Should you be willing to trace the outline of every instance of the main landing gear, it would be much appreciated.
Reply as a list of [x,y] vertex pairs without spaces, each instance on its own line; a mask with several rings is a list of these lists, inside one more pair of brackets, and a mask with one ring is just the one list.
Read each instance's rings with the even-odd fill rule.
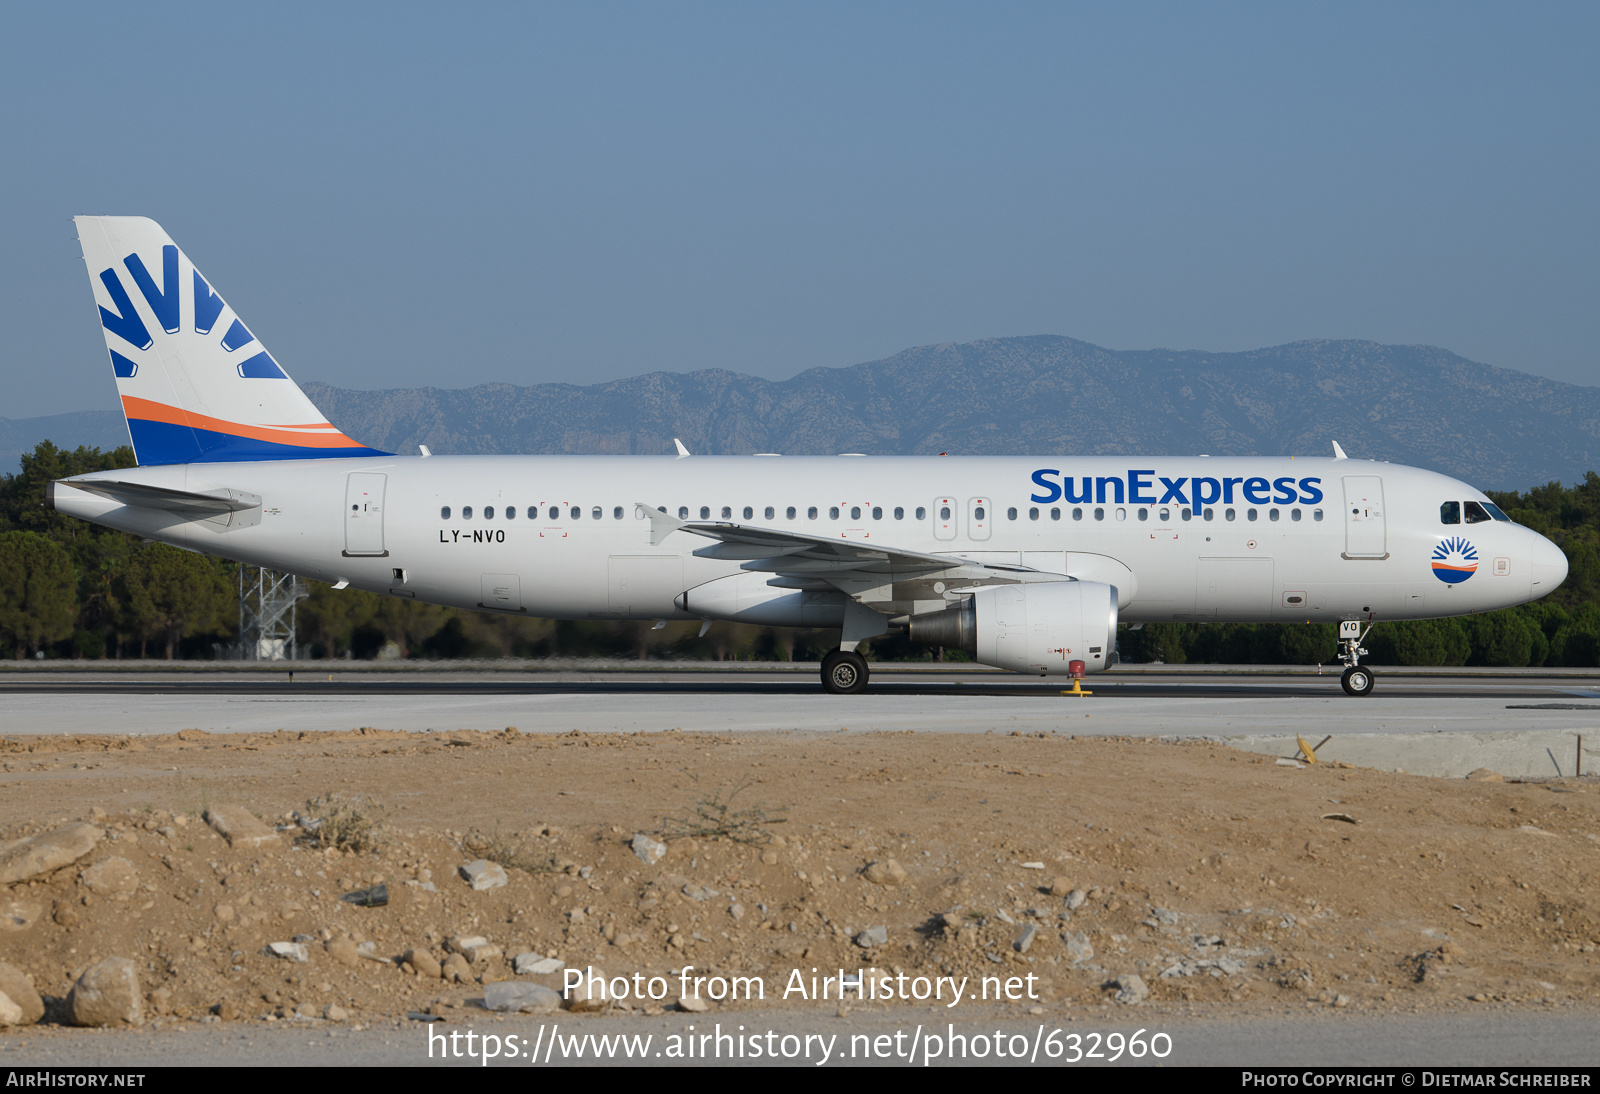
[[1356,697],[1368,696],[1374,688],[1375,678],[1370,669],[1359,667],[1359,657],[1368,654],[1368,650],[1361,647],[1361,639],[1365,636],[1359,620],[1341,621],[1339,636],[1339,658],[1346,666],[1341,678],[1341,685],[1346,694]]
[[821,668],[821,678],[824,689],[830,694],[858,694],[866,689],[870,675],[866,660],[858,652],[835,649],[824,658]]

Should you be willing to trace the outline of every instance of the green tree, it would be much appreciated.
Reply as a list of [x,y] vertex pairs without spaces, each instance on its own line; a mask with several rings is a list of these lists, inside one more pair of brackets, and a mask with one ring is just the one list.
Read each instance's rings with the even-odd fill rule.
[[49,643],[62,639],[71,633],[76,612],[74,569],[67,553],[45,536],[27,531],[0,532],[0,635],[9,641],[19,659]]
[[224,628],[236,605],[236,593],[225,577],[223,565],[211,558],[162,544],[148,544],[131,553],[119,574],[119,598],[122,626],[140,642],[140,657],[145,655],[147,642],[159,639],[164,645],[164,656],[168,661],[175,658],[180,638]]

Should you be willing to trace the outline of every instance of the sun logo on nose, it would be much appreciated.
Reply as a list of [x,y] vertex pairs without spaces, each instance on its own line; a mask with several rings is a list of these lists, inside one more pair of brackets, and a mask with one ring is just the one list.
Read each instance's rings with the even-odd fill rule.
[[1441,581],[1451,584],[1463,583],[1475,573],[1478,566],[1478,556],[1475,547],[1464,538],[1457,536],[1445,539],[1437,545],[1433,553],[1431,563],[1434,575]]

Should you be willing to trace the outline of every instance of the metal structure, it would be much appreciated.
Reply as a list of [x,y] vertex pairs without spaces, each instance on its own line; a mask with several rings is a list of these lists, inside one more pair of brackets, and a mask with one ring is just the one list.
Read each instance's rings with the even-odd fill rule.
[[242,660],[276,661],[297,659],[297,603],[309,596],[309,590],[295,575],[249,565],[240,565],[237,576],[239,603],[239,623],[237,657]]

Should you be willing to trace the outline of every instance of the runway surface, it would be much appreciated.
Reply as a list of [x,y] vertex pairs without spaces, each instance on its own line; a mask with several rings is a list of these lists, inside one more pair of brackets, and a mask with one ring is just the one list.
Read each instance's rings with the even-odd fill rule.
[[1108,674],[1088,681],[1091,697],[1061,697],[1062,682],[997,673],[936,673],[879,667],[866,694],[846,697],[825,695],[812,675],[789,671],[405,672],[295,672],[225,671],[154,673],[104,672],[7,672],[0,680],[0,733],[7,735],[80,733],[148,734],[191,728],[236,733],[345,730],[365,726],[407,731],[492,730],[515,726],[523,732],[799,731],[1052,732],[1105,735],[1228,735],[1272,733],[1406,733],[1600,729],[1600,674],[1380,675],[1377,692],[1360,700],[1343,695],[1336,675],[1229,673]]

